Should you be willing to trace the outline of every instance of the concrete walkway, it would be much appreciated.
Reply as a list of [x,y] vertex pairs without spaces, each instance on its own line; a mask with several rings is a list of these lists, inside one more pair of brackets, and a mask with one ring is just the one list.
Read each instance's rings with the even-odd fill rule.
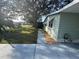
[[79,59],[79,43],[70,43],[72,44],[68,43],[56,43],[52,45],[50,45],[46,44],[44,34],[45,33],[41,30],[39,30],[38,33],[38,44],[36,46],[36,52],[35,59]]
[[50,45],[46,44],[44,40],[45,38],[44,39],[44,34],[42,30],[39,30],[38,33],[38,44],[11,44],[13,45],[7,44],[0,44],[0,59],[79,59],[79,44],[77,43],[72,44],[66,43],[56,43],[52,45]]
[[38,32],[38,36],[37,43],[40,44],[45,44],[46,43],[45,40],[44,33],[40,28]]
[[11,44],[13,45],[5,44],[0,44],[0,59],[33,59],[34,57],[34,52],[35,44]]
[[[59,44],[54,44],[50,46],[51,45],[45,45],[41,44],[43,45],[38,44],[36,50],[36,54],[35,59],[79,59],[79,48],[75,49],[77,48],[72,47],[73,45],[68,46],[67,44],[57,43]],[[77,47],[79,47],[78,45]]]

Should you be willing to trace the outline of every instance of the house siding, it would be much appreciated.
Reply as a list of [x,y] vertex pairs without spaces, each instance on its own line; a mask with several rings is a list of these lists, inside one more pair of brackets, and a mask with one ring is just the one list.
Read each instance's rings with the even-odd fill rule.
[[[46,32],[48,32],[48,33],[53,39],[57,40],[59,27],[60,19],[60,14],[55,14],[57,15],[52,15],[47,18],[48,19],[47,22],[47,26],[45,28]],[[49,27],[49,23],[54,17],[53,23],[52,21],[53,26],[51,27]]]
[[61,13],[60,22],[58,34],[58,39],[59,41],[63,41],[63,37],[65,33],[69,33],[67,34],[71,35],[71,39],[74,40],[75,40],[79,39],[79,13]]
[[52,28],[53,32],[52,33],[54,32],[53,36],[54,36],[56,40],[57,40],[59,28],[60,18],[60,14],[57,14],[56,16],[55,14],[55,18],[53,22],[53,27]]

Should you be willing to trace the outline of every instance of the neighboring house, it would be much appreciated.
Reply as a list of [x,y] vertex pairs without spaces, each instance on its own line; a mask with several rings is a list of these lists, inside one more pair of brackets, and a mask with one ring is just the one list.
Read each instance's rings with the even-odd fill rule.
[[73,1],[69,4],[65,6],[61,9],[57,11],[47,15],[47,16],[44,22],[44,27],[46,32],[54,39],[59,42],[62,42],[66,39],[70,39],[74,42],[79,42],[79,0],[75,0]]

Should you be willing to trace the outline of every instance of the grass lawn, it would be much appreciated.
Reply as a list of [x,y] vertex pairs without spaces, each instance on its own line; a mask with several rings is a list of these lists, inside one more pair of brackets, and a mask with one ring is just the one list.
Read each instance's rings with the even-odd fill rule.
[[5,44],[9,43],[12,44],[31,44],[35,43],[33,44],[37,43],[37,29],[35,28],[31,25],[21,25],[19,28],[15,29],[10,29],[5,32],[2,32],[4,33],[0,35],[0,43]]

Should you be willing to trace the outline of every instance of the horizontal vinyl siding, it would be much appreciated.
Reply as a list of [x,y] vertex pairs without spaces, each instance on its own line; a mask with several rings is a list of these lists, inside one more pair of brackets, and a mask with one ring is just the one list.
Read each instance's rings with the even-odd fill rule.
[[59,28],[59,32],[58,37],[59,39],[63,39],[64,33],[66,33],[70,34],[72,39],[74,40],[75,39],[79,39],[79,14],[77,13],[62,13],[61,16],[60,24]]

